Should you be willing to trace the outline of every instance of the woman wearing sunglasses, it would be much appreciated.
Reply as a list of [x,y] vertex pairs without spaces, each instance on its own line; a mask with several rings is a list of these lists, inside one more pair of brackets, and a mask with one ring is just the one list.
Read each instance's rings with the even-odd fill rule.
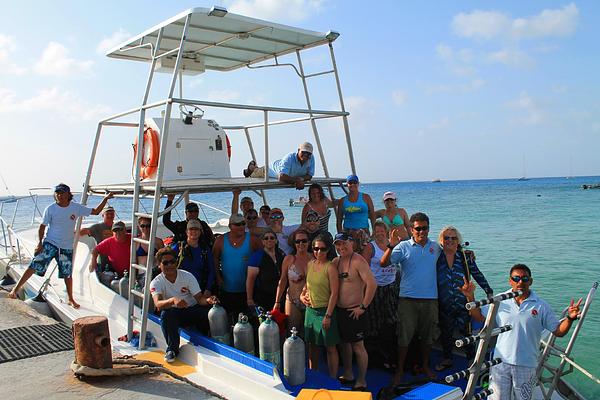
[[327,352],[327,360],[329,376],[336,379],[339,365],[339,357],[336,346],[340,341],[335,310],[339,288],[338,272],[328,255],[329,249],[333,244],[323,235],[319,235],[312,241],[312,248],[315,259],[308,262],[306,284],[300,297],[306,306],[304,325],[305,339],[309,346],[309,369],[318,370],[320,347],[325,347]]
[[384,193],[383,197],[384,209],[377,210],[375,213],[375,217],[381,219],[388,229],[396,229],[400,232],[402,240],[405,240],[409,238],[410,226],[409,217],[405,209],[397,207],[397,197],[395,193],[389,191]]
[[[136,261],[138,265],[146,266],[146,262],[148,257],[148,245],[141,243],[135,242]],[[138,219],[139,237],[142,239],[149,241],[150,237],[151,219],[143,217]],[[155,242],[154,255],[160,249],[164,247],[164,244],[161,238],[156,237]],[[152,268],[153,274],[152,273],[153,278],[161,272],[158,269],[158,263],[155,258]]]
[[331,214],[330,208],[336,207],[335,205],[330,199],[325,196],[324,191],[321,185],[317,183],[314,183],[310,185],[308,192],[309,201],[304,206],[302,213],[302,221],[305,221],[307,216],[308,212],[313,211],[318,215],[319,221],[319,229],[322,231],[329,231],[329,222]]
[[291,254],[285,257],[281,271],[281,277],[277,289],[273,309],[280,309],[282,299],[285,293],[285,314],[288,315],[288,328],[296,327],[303,337],[304,315],[305,305],[301,302],[300,297],[306,282],[306,274],[308,262],[314,258],[310,246],[308,234],[305,230],[301,229],[294,232],[291,237],[292,238],[293,248]]
[[267,311],[270,307],[277,291],[278,285],[281,275],[281,270],[285,255],[278,245],[277,237],[271,229],[267,228],[261,238],[262,244],[262,248],[254,252],[249,259],[247,270],[246,286],[247,302],[248,307],[260,306]]
[[[493,292],[486,279],[470,256],[465,256],[460,245],[462,237],[459,231],[454,226],[446,226],[441,231],[438,237],[438,243],[443,247],[437,262],[437,276],[439,312],[440,339],[443,351],[443,357],[440,363],[435,366],[435,370],[441,371],[453,366],[452,357],[454,331],[463,337],[469,334],[471,317],[465,307],[467,300],[460,290],[464,283],[463,278],[469,280],[472,276],[489,297]],[[474,355],[473,345],[465,347],[467,358],[471,359]]]

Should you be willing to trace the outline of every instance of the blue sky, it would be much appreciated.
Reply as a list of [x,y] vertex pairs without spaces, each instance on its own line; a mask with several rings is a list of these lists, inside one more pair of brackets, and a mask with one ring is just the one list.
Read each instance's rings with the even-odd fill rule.
[[[221,5],[233,12],[317,31],[337,30],[341,35],[334,45],[346,104],[351,113],[350,126],[359,177],[366,182],[502,178],[534,176],[600,175],[600,88],[598,47],[600,3],[594,1],[578,2],[559,1],[433,2],[379,1],[376,8],[369,2],[321,0],[233,0],[229,1],[97,2],[60,1],[46,2],[1,2],[0,31],[0,136],[2,151],[0,171],[13,194],[34,186],[50,186],[61,180],[79,188],[83,180],[98,119],[139,105],[149,65],[105,58],[103,50],[188,8]],[[288,70],[211,72],[184,81],[184,97],[241,103],[304,107],[300,83]],[[132,132],[122,129],[108,132],[101,148],[96,179],[104,182],[130,179]],[[319,125],[333,175],[346,176],[349,170],[347,158],[339,156],[342,137],[339,123],[327,122]],[[272,155],[286,153],[311,135],[308,125],[274,132]],[[309,86],[317,108],[336,108],[334,87],[324,79],[317,79]],[[232,173],[239,174],[249,159],[242,137],[231,135],[234,146]],[[260,115],[210,113],[210,117],[225,125],[260,120]],[[306,53],[305,66],[311,72],[328,67],[325,50]],[[156,86],[164,91],[166,74]]]

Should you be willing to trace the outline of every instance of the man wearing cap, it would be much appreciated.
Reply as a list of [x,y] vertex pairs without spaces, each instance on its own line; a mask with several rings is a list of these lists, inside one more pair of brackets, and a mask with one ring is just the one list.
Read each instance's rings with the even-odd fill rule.
[[240,312],[245,312],[247,308],[246,299],[246,282],[248,262],[251,254],[263,246],[259,239],[246,232],[246,222],[244,218],[241,214],[232,214],[229,219],[229,229],[231,230],[223,235],[218,236],[213,247],[214,264],[216,269],[216,279],[220,289],[219,295],[221,303],[228,313],[231,322],[235,320]]
[[272,208],[270,214],[271,228],[276,235],[278,239],[278,244],[280,249],[287,255],[291,254],[292,250],[292,247],[289,241],[290,236],[301,226],[299,224],[295,225],[282,225],[285,218],[283,213],[281,209],[277,208]]
[[[313,210],[309,210],[306,214],[301,228],[304,228],[308,234],[309,244],[319,235],[325,235],[329,239],[329,243],[333,243],[334,239],[330,232],[321,229],[320,217],[318,213]],[[328,252],[328,259],[334,259],[337,255],[334,247],[330,246]]]
[[[198,219],[202,225],[203,233],[201,240],[205,241],[208,246],[212,246],[214,242],[214,236],[212,230],[205,221],[199,220],[199,206],[195,203],[191,202],[186,204],[185,211],[186,221],[171,221],[171,210],[163,215],[163,225],[174,234],[173,241],[174,243],[185,242],[187,238],[186,236],[187,222],[192,219]],[[169,208],[173,204],[174,194],[168,194],[165,209]]]
[[[337,268],[339,279],[339,291],[336,309],[337,319],[341,341],[341,356],[343,367],[343,374],[340,378],[341,382],[354,383],[353,390],[360,391],[367,391],[366,375],[368,364],[368,355],[364,345],[364,338],[367,328],[367,319],[365,313],[375,294],[377,284],[369,266],[362,256],[353,251],[353,237],[346,233],[338,233],[335,237],[334,242],[335,248],[339,255],[332,263]],[[352,367],[352,353],[356,356],[358,371],[358,375],[355,381]]]
[[102,222],[96,223],[92,225],[87,228],[80,228],[80,236],[88,235],[94,238],[97,244],[113,235],[111,229],[114,221],[115,215],[115,210],[112,206],[108,206],[104,208],[101,214],[103,219]]
[[200,238],[203,233],[200,221],[196,220],[190,220],[187,224],[187,241],[174,244],[172,247],[177,254],[178,268],[189,272],[194,276],[202,289],[209,292],[208,297],[214,289],[215,275],[214,260],[211,247],[207,246]]
[[270,213],[271,209],[269,205],[264,205],[260,207],[259,212],[259,220],[257,224],[257,227],[261,228],[265,228],[270,226]]
[[[254,204],[252,198],[245,196],[240,200],[239,197],[241,193],[241,189],[233,189],[233,195],[231,207],[231,215],[236,214],[239,212],[245,216],[249,209],[254,209]],[[238,207],[238,200],[240,205]],[[241,213],[240,211],[241,208]]]
[[358,236],[355,231],[362,230],[369,234],[369,227],[372,228],[375,221],[375,216],[373,202],[369,194],[361,192],[359,192],[359,179],[357,175],[352,174],[347,177],[346,182],[348,189],[348,194],[338,201],[338,209],[336,214],[337,218],[337,229],[339,233],[343,231]]
[[283,158],[273,162],[269,171],[269,176],[273,178],[277,179],[281,182],[295,185],[296,189],[301,190],[304,188],[304,182],[311,180],[315,172],[315,162],[312,156],[313,152],[313,146],[308,142],[303,142],[299,147],[297,151],[288,154]]
[[125,271],[130,269],[130,250],[131,234],[127,233],[124,222],[120,221],[116,221],[111,228],[113,235],[99,243],[92,251],[91,261],[89,267],[90,272],[96,271],[98,266],[97,261],[98,255],[104,255],[108,260],[108,264],[119,277],[123,276]]
[[90,208],[72,201],[73,196],[68,185],[61,183],[55,187],[54,194],[55,202],[44,209],[42,222],[38,230],[39,241],[35,250],[35,255],[28,268],[21,277],[18,283],[9,294],[9,298],[16,298],[18,292],[34,272],[40,276],[44,275],[48,266],[52,259],[56,259],[59,271],[59,278],[64,278],[68,297],[69,304],[75,308],[80,308],[73,298],[72,285],[72,263],[75,225],[78,217],[84,217],[90,215],[99,215],[109,199],[113,197],[113,193],[108,193],[96,208]]

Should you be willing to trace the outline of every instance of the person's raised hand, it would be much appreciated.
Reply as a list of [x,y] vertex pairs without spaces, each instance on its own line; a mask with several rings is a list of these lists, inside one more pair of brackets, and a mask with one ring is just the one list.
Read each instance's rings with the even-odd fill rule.
[[574,299],[571,299],[570,304],[568,308],[567,315],[569,319],[574,320],[578,318],[580,311],[580,306],[582,302],[582,298],[581,298],[576,302],[578,303],[574,303]]

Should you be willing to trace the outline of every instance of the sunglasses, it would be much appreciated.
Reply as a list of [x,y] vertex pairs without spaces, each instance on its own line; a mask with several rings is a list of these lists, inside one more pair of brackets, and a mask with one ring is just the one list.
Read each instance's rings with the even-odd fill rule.
[[524,283],[528,283],[531,279],[531,277],[527,276],[511,276],[511,280],[516,283],[518,283],[521,281]]
[[260,210],[260,213],[263,214],[270,214],[270,210],[268,209],[263,209],[265,210]]
[[351,181],[347,182],[347,185],[354,185],[358,184],[358,181]]
[[309,157],[309,159],[312,155],[312,153],[305,151],[301,151],[301,155],[304,156]]
[[113,228],[112,231],[115,232],[119,232],[125,230],[122,228]]
[[311,222],[317,222],[320,220],[317,218],[307,218],[306,221],[310,223]]
[[267,236],[263,237],[263,240],[274,240],[278,239],[274,236]]
[[341,279],[345,279],[349,277],[349,273],[347,272],[341,272],[343,273],[339,273],[338,277]]
[[271,215],[270,218],[271,219],[282,219],[283,217],[283,215],[281,214],[273,214],[275,215]]
[[443,239],[446,240],[454,240],[452,241],[458,240],[458,237],[456,236],[444,236]]
[[149,228],[152,226],[149,224],[140,224],[140,226],[139,224],[140,228]]
[[249,220],[254,220],[258,219],[258,216],[247,216],[246,219]]
[[429,227],[428,226],[425,226],[421,227],[413,227],[412,229],[418,232],[427,231],[429,230]]
[[304,244],[308,243],[308,239],[296,239],[295,242],[295,244]]
[[175,265],[177,263],[176,259],[169,259],[167,260],[163,260],[162,259],[161,264],[166,266],[169,265]]
[[236,223],[232,223],[232,225],[237,226],[245,226],[246,224],[246,222],[244,221]]
[[328,251],[328,248],[326,247],[313,247],[313,251],[316,252],[323,252]]

